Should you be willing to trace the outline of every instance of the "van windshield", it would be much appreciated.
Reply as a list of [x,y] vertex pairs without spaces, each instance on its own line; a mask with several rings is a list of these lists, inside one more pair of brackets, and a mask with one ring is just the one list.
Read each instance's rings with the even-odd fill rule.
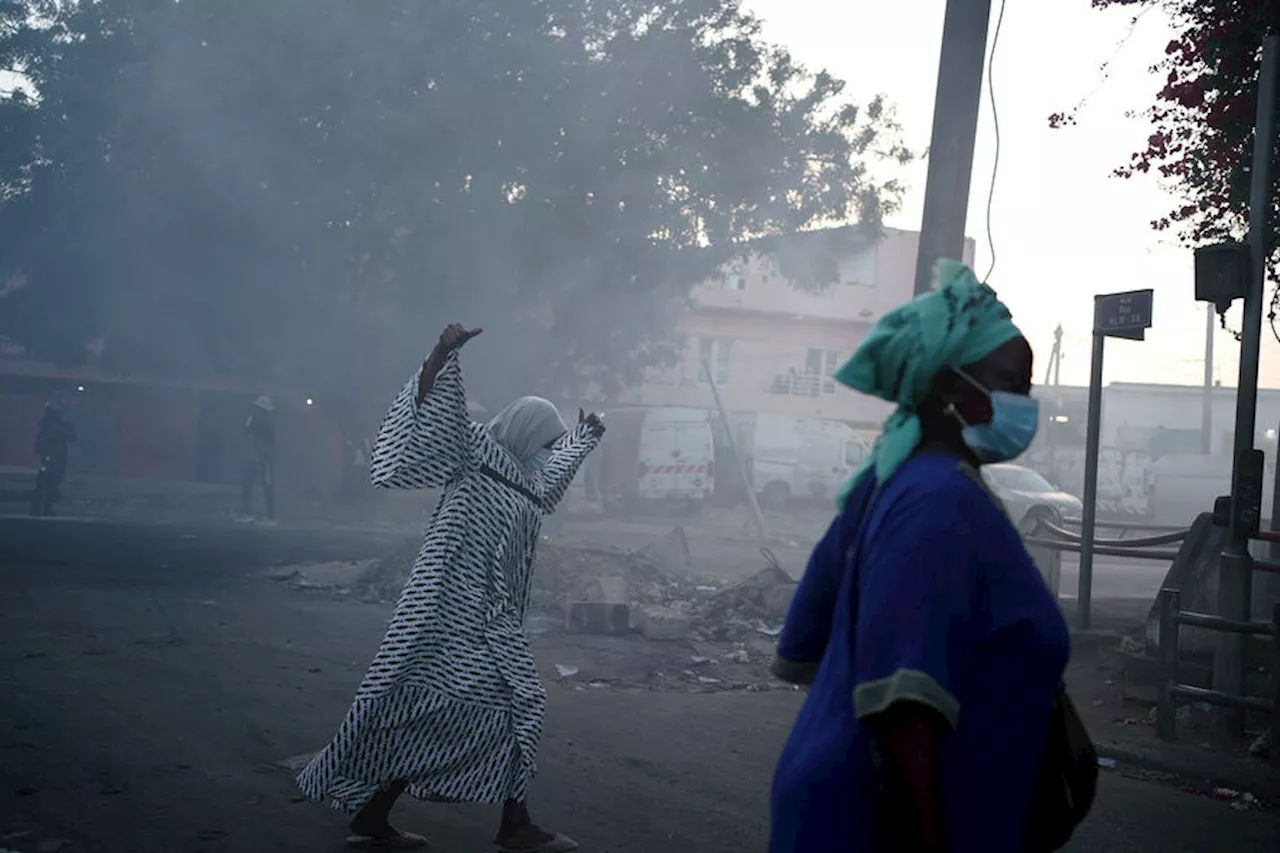
[[857,442],[850,441],[845,443],[845,464],[850,467],[855,467],[862,463],[864,456],[864,448]]

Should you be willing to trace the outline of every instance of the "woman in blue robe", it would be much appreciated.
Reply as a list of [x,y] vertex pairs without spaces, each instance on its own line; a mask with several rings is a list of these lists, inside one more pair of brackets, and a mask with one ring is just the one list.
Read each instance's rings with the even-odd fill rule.
[[1039,416],[1031,388],[1032,352],[1002,303],[961,264],[942,261],[936,290],[887,314],[836,377],[843,384],[897,404],[868,463],[842,491],[840,513],[812,554],[780,639],[774,671],[780,677],[811,688],[778,764],[772,789],[770,853],[877,851],[1008,853],[1023,850],[1030,796],[1069,647],[1066,621],[1008,518],[977,472],[981,464],[1017,458],[1034,438]]

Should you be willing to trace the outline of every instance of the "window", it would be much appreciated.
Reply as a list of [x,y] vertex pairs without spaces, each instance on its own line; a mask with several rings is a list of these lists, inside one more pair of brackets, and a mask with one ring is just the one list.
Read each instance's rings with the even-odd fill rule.
[[856,441],[849,441],[845,443],[845,465],[851,468],[855,468],[860,465],[866,456],[868,449],[863,443]]
[[837,350],[813,348],[807,349],[805,368],[806,375],[820,378],[821,394],[834,394],[835,390],[834,373],[839,366],[840,354]]
[[731,275],[725,278],[725,286],[729,289],[737,291],[745,291],[747,282],[745,277],[740,275]]
[[699,381],[706,382],[706,373],[702,367],[703,363],[708,366],[717,385],[724,385],[730,381],[733,340],[721,338],[701,338],[699,344],[699,362],[698,369]]

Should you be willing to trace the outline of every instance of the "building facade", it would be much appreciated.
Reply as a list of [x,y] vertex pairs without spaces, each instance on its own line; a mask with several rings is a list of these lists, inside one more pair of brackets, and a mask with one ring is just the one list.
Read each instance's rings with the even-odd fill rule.
[[[861,247],[849,240],[850,248],[829,259],[837,274],[837,282],[817,291],[802,289],[786,277],[776,255],[756,254],[723,270],[721,275],[694,288],[692,303],[679,324],[685,341],[684,360],[673,369],[653,373],[627,396],[626,402],[646,406],[688,406],[712,409],[715,405],[706,370],[710,370],[725,408],[730,411],[778,414],[839,420],[865,430],[875,429],[892,410],[886,403],[836,386],[832,374],[851,355],[877,320],[890,310],[912,298],[919,233],[887,228],[879,242]],[[973,240],[966,240],[964,261],[973,264]],[[801,237],[788,253],[805,252],[805,237]],[[813,251],[829,253],[832,240]]]
[[[1203,453],[1204,403],[1210,402],[1208,450],[1210,455],[1230,457],[1234,440],[1236,388],[1216,387],[1206,396],[1204,387],[1115,382],[1103,388],[1100,438],[1102,446],[1146,451],[1154,456]],[[1051,432],[1060,445],[1084,444],[1088,410],[1088,388],[1075,386],[1041,386],[1032,391],[1040,400],[1047,421],[1052,425],[1041,438],[1046,440]],[[1255,446],[1263,449],[1270,455],[1276,447],[1280,423],[1280,389],[1259,389],[1255,441]]]

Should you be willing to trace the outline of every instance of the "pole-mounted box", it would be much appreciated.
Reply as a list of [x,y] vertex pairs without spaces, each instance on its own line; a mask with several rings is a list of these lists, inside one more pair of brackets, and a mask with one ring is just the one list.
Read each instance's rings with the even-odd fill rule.
[[1247,291],[1251,268],[1250,247],[1244,243],[1228,242],[1196,248],[1194,252],[1195,300],[1213,303],[1220,314],[1225,312],[1235,300],[1245,298]]
[[1232,536],[1239,540],[1246,541],[1256,536],[1260,528],[1261,512],[1264,484],[1265,454],[1262,450],[1246,448],[1240,452],[1237,458],[1234,490],[1231,506],[1230,531]]

